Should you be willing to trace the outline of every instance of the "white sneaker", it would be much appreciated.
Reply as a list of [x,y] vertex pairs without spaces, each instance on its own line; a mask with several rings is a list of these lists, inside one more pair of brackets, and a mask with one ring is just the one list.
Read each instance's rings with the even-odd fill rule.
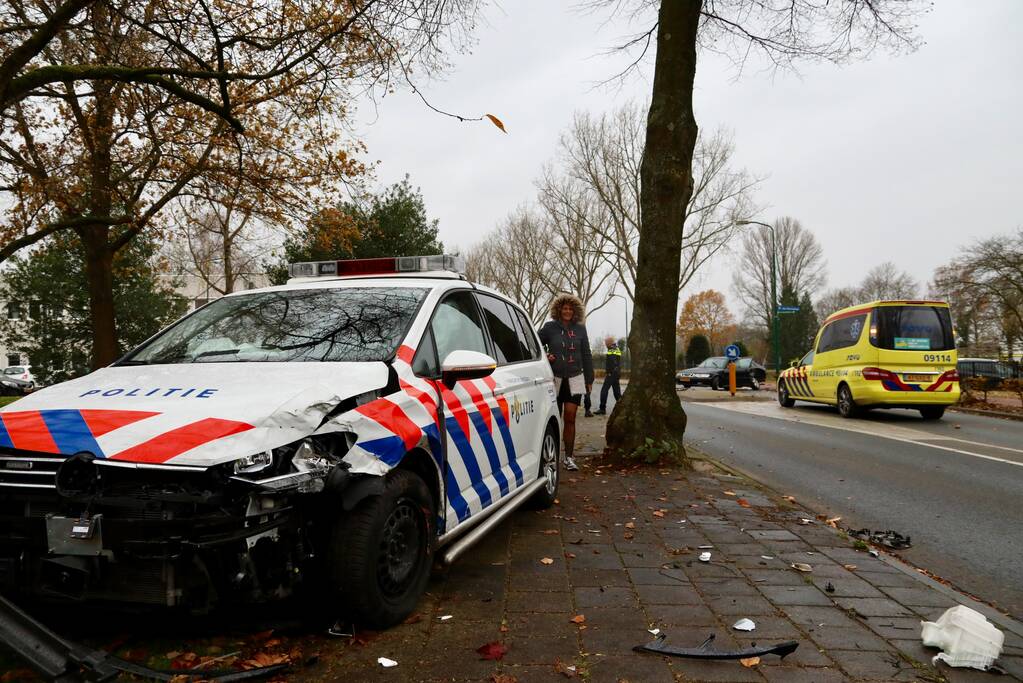
[[578,471],[579,467],[571,456],[565,456],[564,463],[566,470],[573,471]]

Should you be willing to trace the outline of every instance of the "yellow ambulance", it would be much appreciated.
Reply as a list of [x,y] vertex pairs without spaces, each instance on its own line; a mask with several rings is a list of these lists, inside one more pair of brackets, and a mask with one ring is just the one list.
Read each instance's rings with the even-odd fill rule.
[[826,319],[816,335],[814,346],[798,363],[782,372],[778,382],[778,401],[784,407],[792,407],[797,400],[836,405],[842,417],[854,417],[866,408],[906,408],[919,410],[925,420],[941,419],[947,406],[957,403],[960,396],[956,346],[948,303],[938,301],[908,301],[876,301],[839,310]]

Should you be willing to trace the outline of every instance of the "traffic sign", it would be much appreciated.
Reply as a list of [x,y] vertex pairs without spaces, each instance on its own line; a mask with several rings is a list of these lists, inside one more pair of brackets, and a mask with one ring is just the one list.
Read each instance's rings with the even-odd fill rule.
[[728,360],[733,361],[738,359],[741,355],[739,346],[734,344],[730,344],[725,349],[725,355]]
[[776,309],[779,314],[786,313],[794,313],[799,311],[801,307],[797,306],[779,305]]

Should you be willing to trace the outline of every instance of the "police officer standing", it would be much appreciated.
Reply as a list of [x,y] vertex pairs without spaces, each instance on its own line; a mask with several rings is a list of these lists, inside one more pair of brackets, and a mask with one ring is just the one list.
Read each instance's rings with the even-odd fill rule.
[[622,352],[615,342],[614,337],[606,337],[604,341],[607,349],[605,357],[605,376],[600,395],[600,404],[598,410],[593,414],[600,415],[605,415],[607,402],[608,392],[613,391],[616,402],[621,399],[620,377]]

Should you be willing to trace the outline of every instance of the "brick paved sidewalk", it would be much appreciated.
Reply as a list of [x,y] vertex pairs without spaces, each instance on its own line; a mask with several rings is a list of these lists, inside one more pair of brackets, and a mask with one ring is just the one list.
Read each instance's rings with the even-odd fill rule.
[[[957,682],[1023,680],[1023,625],[1005,620],[1006,646],[1000,661],[1008,676],[929,665],[935,650],[921,647],[919,620],[935,618],[956,602],[957,595],[898,566],[897,562],[859,551],[823,522],[799,523],[807,513],[767,494],[752,483],[704,463],[693,472],[642,469],[626,473],[597,470],[591,460],[579,473],[564,473],[559,505],[545,512],[519,511],[430,586],[429,594],[420,605],[419,620],[357,643],[326,639],[319,643],[320,662],[294,676],[306,680],[480,681],[515,682],[566,680],[554,667],[574,666],[580,680],[649,682],[668,681],[944,681]],[[675,646],[697,646],[713,633],[716,647],[729,648],[796,640],[800,648],[784,660],[769,654],[751,669],[735,661],[698,661],[632,652],[632,646],[651,640],[649,629],[660,628]],[[580,451],[595,451],[602,443],[603,420],[581,420]],[[496,640],[508,648],[501,662],[481,660],[475,649]],[[754,620],[756,629],[748,634],[732,630],[731,625],[742,616]],[[382,655],[398,661],[398,667],[384,669],[375,662]],[[713,546],[709,564],[697,557],[705,545]],[[795,562],[810,564],[814,571],[805,574],[790,567]],[[582,625],[570,621],[579,614],[586,618]]]

